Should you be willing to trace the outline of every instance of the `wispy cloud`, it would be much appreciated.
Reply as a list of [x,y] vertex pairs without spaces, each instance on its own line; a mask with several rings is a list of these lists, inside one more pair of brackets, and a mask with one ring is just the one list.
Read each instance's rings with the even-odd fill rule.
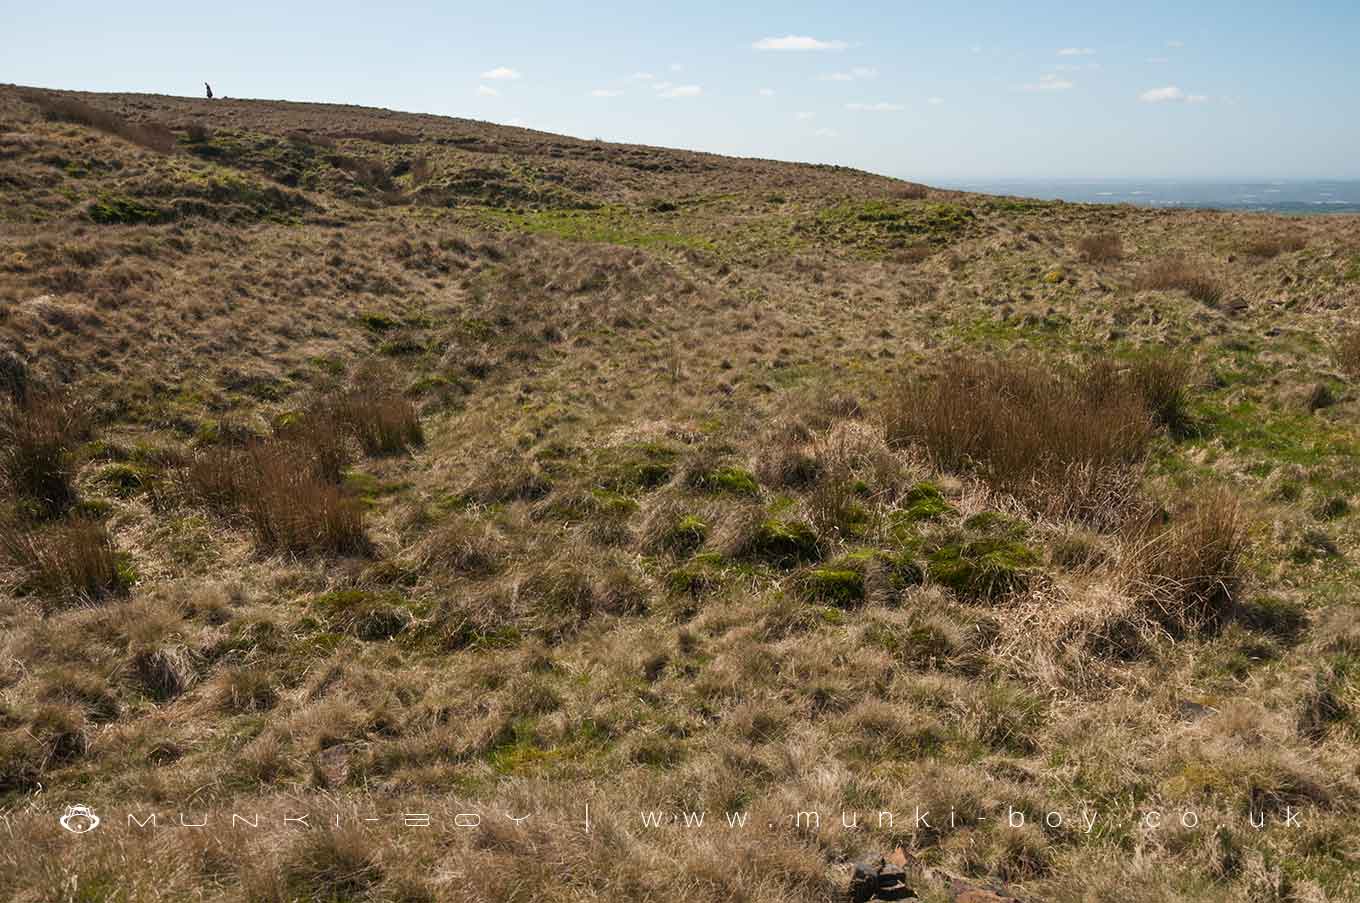
[[819,137],[837,137],[839,133],[834,130],[829,128],[819,128],[813,134]]
[[759,96],[766,97],[770,97],[775,95],[776,93],[774,89],[766,87],[767,88],[760,88],[757,92]]
[[941,105],[945,103],[944,98],[936,96],[928,98],[927,103],[931,105]]
[[1173,49],[1179,49],[1185,46],[1184,42],[1180,40],[1168,40],[1166,43],[1166,47]]
[[655,75],[653,73],[645,72],[636,72],[629,76],[629,80],[647,81],[651,81],[655,79]]
[[1147,58],[1147,62],[1151,64],[1164,64],[1169,62],[1169,58],[1161,56],[1156,57],[1151,57]]
[[896,112],[905,109],[902,105],[893,103],[881,102],[875,103],[850,103],[846,105],[846,109],[854,111],[867,112]]
[[820,76],[821,80],[838,81],[851,81],[873,79],[877,77],[878,73],[877,69],[870,67],[859,66],[843,72],[836,72]]
[[796,112],[795,117],[800,120],[813,120],[816,116],[816,112],[803,111],[801,112]]
[[1022,90],[1033,92],[1045,92],[1069,90],[1075,86],[1073,82],[1051,73],[1041,75],[1039,82],[1022,85]]
[[513,68],[505,67],[497,67],[481,73],[480,78],[490,80],[517,80],[521,78],[521,73]]
[[764,51],[837,51],[846,49],[849,45],[845,42],[840,40],[823,40],[808,36],[787,35],[780,37],[765,37],[752,44],[753,49]]
[[499,96],[499,92],[495,89],[485,85],[479,85],[476,93],[480,96],[492,97]]
[[664,82],[656,85],[657,96],[664,98],[696,97],[702,95],[702,87],[698,85],[675,85]]
[[590,92],[590,96],[600,98],[605,98],[621,96],[624,92],[616,89],[595,89]]
[[1203,103],[1209,100],[1208,95],[1196,94],[1187,94],[1177,86],[1172,85],[1161,88],[1152,89],[1142,92],[1139,96],[1139,100],[1146,103]]
[[1057,55],[1062,56],[1086,56],[1095,55],[1096,51],[1091,48],[1068,47],[1057,50]]

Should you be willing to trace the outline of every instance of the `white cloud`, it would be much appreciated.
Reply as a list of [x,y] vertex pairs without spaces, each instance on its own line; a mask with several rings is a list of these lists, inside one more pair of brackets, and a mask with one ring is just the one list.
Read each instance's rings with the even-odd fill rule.
[[820,137],[837,137],[838,133],[834,130],[829,128],[819,128],[813,134]]
[[981,45],[973,45],[971,48],[971,52],[974,54],[980,54],[983,49]]
[[846,105],[846,109],[854,111],[869,112],[894,112],[901,111],[905,108],[899,104],[881,102],[871,104],[867,103],[850,103]]
[[668,83],[663,83],[657,86],[657,96],[665,98],[695,97],[702,95],[702,87],[698,85],[672,85]]
[[846,42],[838,40],[821,40],[808,36],[787,35],[782,37],[769,37],[763,38],[753,43],[752,48],[758,50],[789,51],[832,51],[844,50],[849,46]]
[[1151,64],[1164,64],[1170,62],[1168,57],[1153,57],[1147,58],[1147,62]]
[[849,82],[850,81],[872,79],[877,77],[878,73],[874,67],[853,67],[849,72],[836,72],[821,76],[821,80]]
[[1169,40],[1165,43],[1167,47],[1173,49],[1179,49],[1185,46],[1184,42],[1179,40]]
[[624,92],[620,90],[612,89],[595,89],[590,92],[590,96],[600,98],[605,98],[621,96]]
[[1209,100],[1208,95],[1196,94],[1187,94],[1177,86],[1172,85],[1161,88],[1146,90],[1139,95],[1139,100],[1146,103],[1203,103]]
[[679,63],[672,63],[669,67],[670,71],[679,72],[683,70],[684,66]]
[[944,99],[940,97],[930,97],[927,101],[928,104],[933,105],[941,105],[945,103]]
[[760,88],[757,92],[759,96],[766,97],[770,97],[775,95],[775,90],[771,88]]
[[1062,56],[1088,56],[1093,55],[1097,52],[1091,48],[1085,48],[1070,47],[1057,50],[1057,55]]
[[795,113],[795,117],[800,120],[813,120],[816,116],[816,112],[808,112],[799,112]]
[[1061,78],[1049,72],[1041,76],[1039,82],[1023,85],[1023,90],[1034,92],[1040,92],[1068,90],[1076,86],[1072,81]]
[[655,75],[648,72],[636,72],[628,77],[631,80],[650,81],[655,79]]
[[516,80],[521,78],[521,73],[514,69],[507,67],[498,67],[481,73],[480,78],[491,80]]
[[480,96],[490,97],[499,96],[499,92],[493,88],[485,85],[479,85],[476,93]]

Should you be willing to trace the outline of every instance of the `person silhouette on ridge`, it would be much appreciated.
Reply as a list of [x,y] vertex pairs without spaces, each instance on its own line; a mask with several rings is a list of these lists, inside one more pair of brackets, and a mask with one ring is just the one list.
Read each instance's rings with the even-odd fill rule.
[[210,84],[205,81],[204,83],[206,92],[206,99],[213,99],[213,92],[211,88]]

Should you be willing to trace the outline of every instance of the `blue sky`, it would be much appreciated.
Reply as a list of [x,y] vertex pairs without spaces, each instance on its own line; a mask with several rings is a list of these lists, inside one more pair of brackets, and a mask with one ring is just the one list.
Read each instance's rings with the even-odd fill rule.
[[451,4],[441,8],[344,2],[110,3],[73,0],[58,7],[15,3],[5,11],[0,43],[0,81],[64,88],[199,95],[203,79],[228,96],[340,102],[485,119],[585,137],[692,148],[722,153],[845,164],[912,179],[1160,177],[1255,178],[1360,177],[1360,65],[1356,65],[1360,4],[1349,2],[1024,3],[762,4],[747,6],[705,2],[674,4]]

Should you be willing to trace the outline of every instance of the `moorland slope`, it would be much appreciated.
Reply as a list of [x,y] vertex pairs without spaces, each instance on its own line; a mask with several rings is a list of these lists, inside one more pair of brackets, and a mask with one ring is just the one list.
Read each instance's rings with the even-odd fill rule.
[[[1,89],[0,98],[0,782],[0,882],[18,900],[833,900],[850,860],[902,846],[918,861],[1041,900],[1342,900],[1359,898],[1360,556],[1360,231],[1356,217],[1303,217],[1078,205],[960,194],[856,171],[583,140],[459,119],[317,104]],[[105,822],[81,837],[57,826],[68,806],[89,805]],[[431,829],[403,826],[405,812],[431,813]],[[263,816],[264,829],[230,823],[230,812]],[[922,882],[923,899],[951,899],[947,886]],[[479,829],[454,828],[456,813],[481,814]],[[312,810],[311,831],[278,819]]]

